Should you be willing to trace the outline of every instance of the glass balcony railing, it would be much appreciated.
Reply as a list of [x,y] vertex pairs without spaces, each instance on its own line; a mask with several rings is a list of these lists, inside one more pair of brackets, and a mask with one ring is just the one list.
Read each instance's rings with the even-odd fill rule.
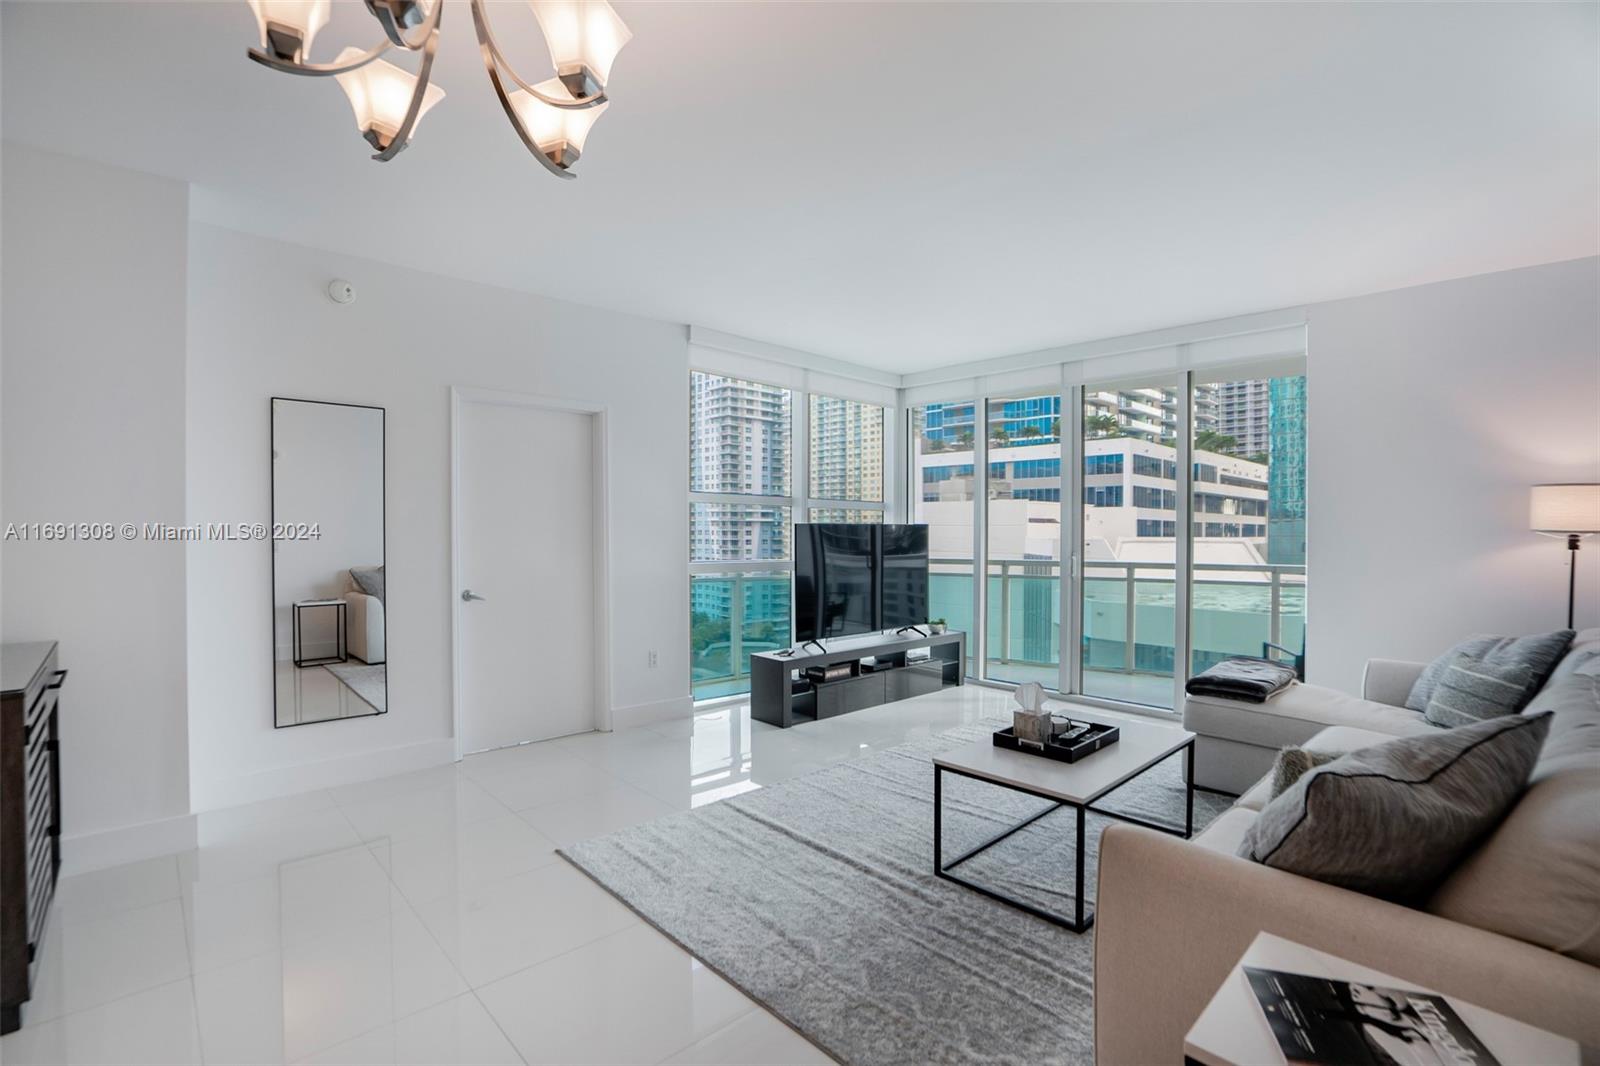
[[790,575],[786,572],[768,573],[741,573],[691,576],[691,671],[693,699],[707,699],[750,691],[749,655],[790,646]]
[[[1174,563],[1092,561],[1084,566],[1083,690],[1086,694],[1168,708],[1172,707],[1176,597]],[[1261,654],[1265,642],[1300,651],[1305,641],[1305,566],[1284,564],[1197,564],[1191,598],[1191,675],[1229,656]],[[691,658],[694,699],[707,699],[749,691],[749,654],[790,646],[790,574],[758,572],[691,576]],[[1008,681],[1038,681],[1053,689],[1059,684],[1061,565],[1056,561],[991,561],[987,567],[987,678]],[[930,561],[930,617],[945,619],[951,628],[972,633],[973,560],[940,558]]]
[[[1084,693],[1165,708],[1172,707],[1176,598],[1174,563],[1094,562],[1085,564],[1082,654]],[[1199,564],[1195,568],[1191,608],[1191,675],[1233,655],[1261,656],[1265,642],[1298,651],[1305,646],[1305,566],[1282,564]],[[987,677],[1007,681],[1038,681],[1053,689],[1059,684],[1060,608],[1060,564],[1053,561],[993,561],[988,564]],[[970,615],[971,578],[940,575],[939,570],[971,568],[969,560],[935,560],[930,580],[934,601],[967,599],[962,615]],[[944,611],[956,627],[956,608]]]

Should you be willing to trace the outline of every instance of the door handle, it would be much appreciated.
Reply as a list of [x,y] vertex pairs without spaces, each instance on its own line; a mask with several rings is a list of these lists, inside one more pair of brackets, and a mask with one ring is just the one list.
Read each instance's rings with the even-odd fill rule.
[[463,602],[481,601],[486,598],[469,590],[462,590],[461,597]]

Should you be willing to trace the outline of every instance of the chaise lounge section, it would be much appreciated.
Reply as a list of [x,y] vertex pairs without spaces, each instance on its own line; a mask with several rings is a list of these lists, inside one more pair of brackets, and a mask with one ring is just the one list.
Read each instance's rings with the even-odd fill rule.
[[[1101,839],[1095,927],[1095,1041],[1100,1066],[1181,1062],[1184,1033],[1258,932],[1267,931],[1594,1045],[1600,1039],[1600,630],[1582,630],[1526,712],[1553,711],[1552,726],[1527,791],[1505,820],[1455,869],[1419,910],[1241,859],[1234,854],[1270,794],[1267,780],[1246,779],[1239,801],[1191,842],[1123,824],[1107,828]],[[1297,745],[1328,752],[1350,751],[1435,727],[1402,705],[1422,665],[1378,660],[1368,666],[1363,700],[1314,686],[1297,686],[1269,705],[1227,708],[1191,699],[1185,721],[1209,743],[1211,781],[1238,782],[1252,765],[1268,771],[1278,746]]]

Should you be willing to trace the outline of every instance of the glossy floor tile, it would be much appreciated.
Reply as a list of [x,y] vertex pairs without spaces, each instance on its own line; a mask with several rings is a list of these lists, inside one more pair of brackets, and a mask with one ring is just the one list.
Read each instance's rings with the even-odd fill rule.
[[587,734],[467,757],[460,763],[200,815],[197,849],[63,879],[41,949],[35,999],[25,1008],[23,1029],[0,1042],[3,1063],[534,1063],[538,1062],[819,1063],[827,1056],[640,920],[554,852],[565,844],[760,788],[901,742],[1008,711],[1009,693],[970,686],[788,730],[753,721],[741,702],[706,708],[685,720],[609,734]]

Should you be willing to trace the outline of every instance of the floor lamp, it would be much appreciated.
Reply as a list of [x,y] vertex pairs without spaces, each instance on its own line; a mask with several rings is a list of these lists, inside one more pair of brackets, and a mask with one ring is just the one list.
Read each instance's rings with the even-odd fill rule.
[[1573,628],[1575,615],[1576,563],[1580,541],[1583,537],[1600,531],[1600,484],[1547,484],[1532,486],[1530,504],[1530,529],[1545,534],[1566,537],[1570,554],[1567,628]]

